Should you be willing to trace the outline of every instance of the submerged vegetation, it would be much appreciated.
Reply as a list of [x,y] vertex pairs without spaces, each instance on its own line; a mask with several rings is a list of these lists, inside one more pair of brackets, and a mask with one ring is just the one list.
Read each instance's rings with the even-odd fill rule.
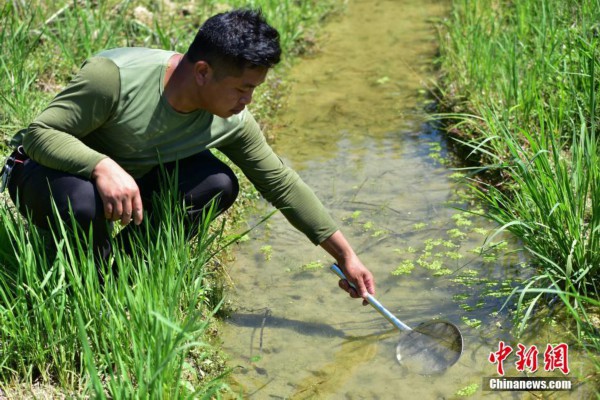
[[[228,390],[224,378],[227,372],[218,348],[210,344],[217,333],[212,317],[223,303],[223,279],[219,265],[224,250],[238,235],[230,233],[240,211],[256,194],[245,187],[235,210],[210,228],[206,224],[191,245],[183,231],[181,206],[167,196],[162,201],[162,222],[156,231],[148,229],[140,239],[144,251],[131,257],[116,252],[110,269],[106,265],[99,275],[92,255],[85,251],[86,234],[68,235],[67,223],[53,235],[40,231],[19,216],[4,193],[0,197],[0,397],[19,398],[32,397],[155,398],[218,398]],[[0,155],[8,155],[8,139],[18,130],[26,126],[68,82],[86,58],[103,49],[124,46],[145,46],[185,52],[201,23],[209,16],[236,6],[261,7],[268,20],[280,31],[286,61],[307,50],[313,41],[313,27],[341,3],[334,1],[314,1],[232,0],[225,2],[206,0],[185,5],[168,1],[75,1],[69,2],[11,1],[0,4]],[[262,124],[278,105],[278,87],[285,65],[281,65],[256,97],[253,109]],[[109,273],[113,267],[119,274]]]
[[570,316],[567,322],[572,324],[581,344],[597,354],[600,349],[598,314],[600,310],[600,163],[598,151],[598,128],[600,124],[600,108],[597,96],[600,85],[600,5],[597,0],[485,1],[454,0],[451,15],[440,28],[441,55],[440,60],[441,77],[439,87],[441,112],[439,117],[447,122],[448,130],[466,152],[473,185],[488,208],[484,215],[520,240],[536,273],[511,294],[518,304],[519,330],[524,330],[537,308],[559,301]]

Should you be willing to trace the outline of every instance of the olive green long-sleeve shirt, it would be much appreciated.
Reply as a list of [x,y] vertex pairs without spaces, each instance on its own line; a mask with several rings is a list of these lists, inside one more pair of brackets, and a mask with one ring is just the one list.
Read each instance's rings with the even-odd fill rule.
[[266,199],[283,213],[289,221],[315,244],[319,244],[337,231],[337,226],[313,192],[296,173],[282,162],[267,143],[258,125],[250,113],[246,111],[225,119],[201,110],[182,114],[172,108],[163,94],[167,62],[174,53],[169,51],[139,48],[121,48],[103,52],[89,59],[70,83],[31,124],[25,134],[15,142],[22,143],[27,154],[37,162],[48,167],[90,178],[93,169],[103,158],[110,157],[135,178],[139,178],[155,166],[187,157],[207,149],[217,148],[237,165]]

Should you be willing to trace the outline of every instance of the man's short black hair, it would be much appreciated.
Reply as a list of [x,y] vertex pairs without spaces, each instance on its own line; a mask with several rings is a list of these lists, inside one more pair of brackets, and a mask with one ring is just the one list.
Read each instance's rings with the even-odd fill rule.
[[281,51],[278,32],[266,22],[261,10],[242,8],[215,15],[206,20],[197,33],[186,54],[192,62],[205,61],[213,68],[218,76],[234,75],[238,76],[242,74],[244,69],[262,67],[271,68],[280,61]]

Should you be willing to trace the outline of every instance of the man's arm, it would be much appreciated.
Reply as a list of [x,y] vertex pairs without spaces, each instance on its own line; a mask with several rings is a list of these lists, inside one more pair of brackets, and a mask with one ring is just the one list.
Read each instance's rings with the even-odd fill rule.
[[293,169],[286,166],[267,143],[258,125],[250,114],[243,115],[245,125],[237,127],[237,133],[225,144],[217,146],[233,163],[237,165],[266,200],[278,209],[294,227],[304,234],[317,246],[339,229],[337,225],[315,194]]
[[[368,294],[375,295],[375,285],[373,277],[371,273],[362,263],[340,230],[338,230],[319,245],[336,259],[339,266],[343,271],[348,280],[354,284],[356,289],[352,288],[345,279],[340,281],[338,286],[349,293],[351,297],[366,299]],[[365,299],[362,304],[368,304]]]
[[366,297],[368,293],[374,294],[375,286],[373,276],[359,259],[323,205],[313,192],[294,171],[284,165],[266,142],[258,126],[250,114],[247,114],[245,127],[235,136],[235,140],[219,147],[245,174],[266,199],[281,211],[291,224],[306,235],[315,245],[319,245],[335,258],[347,277],[359,290],[352,289],[345,280],[340,281],[340,287],[348,292],[353,298]]
[[110,116],[118,101],[120,80],[117,68],[111,61],[101,58],[93,58],[87,62],[72,80],[52,101],[44,111],[32,122],[23,138],[23,146],[28,155],[37,162],[47,167],[82,176],[89,179],[95,166],[106,156],[88,147],[82,142],[83,138],[105,123]]
[[114,161],[84,144],[81,139],[101,126],[109,119],[118,101],[120,80],[118,71],[113,62],[103,58],[95,58],[88,61],[69,84],[31,124],[23,139],[23,146],[30,157],[37,162],[48,167],[78,175],[94,181],[102,199],[106,218],[113,221],[120,220],[126,225],[132,220],[137,224],[141,223],[143,214],[141,197],[135,180]]

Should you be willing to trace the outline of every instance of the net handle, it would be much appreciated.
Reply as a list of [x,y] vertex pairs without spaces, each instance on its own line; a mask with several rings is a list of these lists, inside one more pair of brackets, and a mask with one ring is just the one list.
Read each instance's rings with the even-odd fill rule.
[[[412,331],[412,329],[397,318],[388,310],[372,295],[368,294],[366,299],[371,306],[373,307],[381,314],[392,324],[398,329],[402,331]],[[337,264],[334,263],[330,268],[340,279],[347,280],[349,285],[356,290],[356,286],[348,280]]]

